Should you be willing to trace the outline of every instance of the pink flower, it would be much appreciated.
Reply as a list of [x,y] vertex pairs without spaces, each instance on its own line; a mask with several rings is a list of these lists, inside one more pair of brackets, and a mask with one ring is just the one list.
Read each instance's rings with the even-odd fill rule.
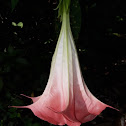
[[75,47],[73,38],[70,26],[69,16],[69,12],[68,12],[64,10],[62,17],[62,25],[61,30],[57,44],[52,60],[50,74],[47,85],[42,95],[37,97],[31,97],[25,96],[32,99],[33,100],[33,104],[26,106],[13,106],[11,107],[22,108],[26,108],[31,109],[34,114],[35,115],[39,118],[55,125],[64,125],[66,124],[70,126],[80,126],[81,124],[92,120],[98,115],[107,107],[113,108],[111,106],[107,105],[100,101],[95,97],[92,94],[87,87],[83,79],[80,68],[76,49]]

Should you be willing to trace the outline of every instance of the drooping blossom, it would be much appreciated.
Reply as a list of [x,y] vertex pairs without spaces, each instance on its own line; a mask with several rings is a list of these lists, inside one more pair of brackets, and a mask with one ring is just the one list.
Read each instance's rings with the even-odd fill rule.
[[62,24],[60,34],[52,60],[50,74],[47,85],[42,95],[41,95],[37,97],[31,97],[25,96],[32,99],[33,103],[33,104],[26,106],[14,106],[12,107],[22,108],[26,108],[31,109],[34,114],[35,115],[39,118],[55,125],[63,125],[67,124],[69,126],[80,126],[81,124],[92,120],[98,115],[107,107],[113,108],[112,107],[106,104],[105,104],[92,95],[85,83],[81,73],[78,57],[71,30],[70,25],[69,15],[69,11],[67,5],[65,4],[65,0],[61,0],[62,8]]

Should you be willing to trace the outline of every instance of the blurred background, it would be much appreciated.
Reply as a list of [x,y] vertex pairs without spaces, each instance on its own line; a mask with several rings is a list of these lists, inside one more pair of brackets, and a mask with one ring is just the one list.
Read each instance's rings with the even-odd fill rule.
[[[57,41],[60,30],[61,23],[57,15],[57,10],[53,10],[58,6],[58,0],[0,0],[0,126],[35,126],[52,125],[35,117],[30,110],[24,109],[8,108],[8,106],[15,105],[26,105],[31,104],[31,100],[25,98],[19,95],[21,94],[25,94],[29,96],[36,96],[41,95],[44,90],[47,83],[50,70],[50,66],[52,57]],[[95,120],[81,125],[88,126],[124,126],[126,109],[126,46],[126,1],[118,0],[104,0],[100,1],[96,0],[71,0],[71,11],[70,15],[71,21],[71,27],[78,53],[83,76],[88,87],[95,96],[102,101],[119,109],[120,113],[111,109],[107,109],[100,114]]]

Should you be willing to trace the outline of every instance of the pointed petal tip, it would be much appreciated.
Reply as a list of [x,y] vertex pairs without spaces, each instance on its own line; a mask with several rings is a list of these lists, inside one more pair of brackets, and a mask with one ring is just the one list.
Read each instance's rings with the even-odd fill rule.
[[29,106],[8,106],[8,108],[29,108]]
[[111,108],[117,111],[121,111],[120,110],[111,106],[107,105],[106,107]]
[[19,94],[27,98],[30,98],[31,100],[31,97],[23,94]]

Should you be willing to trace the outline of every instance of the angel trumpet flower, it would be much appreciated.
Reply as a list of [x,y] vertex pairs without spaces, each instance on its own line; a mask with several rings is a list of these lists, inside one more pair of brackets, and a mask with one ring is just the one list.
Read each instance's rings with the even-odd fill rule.
[[87,87],[83,79],[80,68],[76,49],[75,47],[73,38],[70,26],[69,15],[69,11],[67,11],[66,6],[63,6],[62,25],[59,37],[55,51],[52,60],[50,74],[47,85],[42,95],[37,97],[31,97],[25,96],[32,99],[33,103],[33,104],[26,106],[13,106],[11,107],[22,108],[26,108],[31,109],[34,114],[35,115],[39,118],[55,125],[63,125],[67,124],[69,126],[80,126],[81,124],[92,120],[98,115],[107,107],[113,108],[112,107],[100,101],[95,97],[92,94]]

